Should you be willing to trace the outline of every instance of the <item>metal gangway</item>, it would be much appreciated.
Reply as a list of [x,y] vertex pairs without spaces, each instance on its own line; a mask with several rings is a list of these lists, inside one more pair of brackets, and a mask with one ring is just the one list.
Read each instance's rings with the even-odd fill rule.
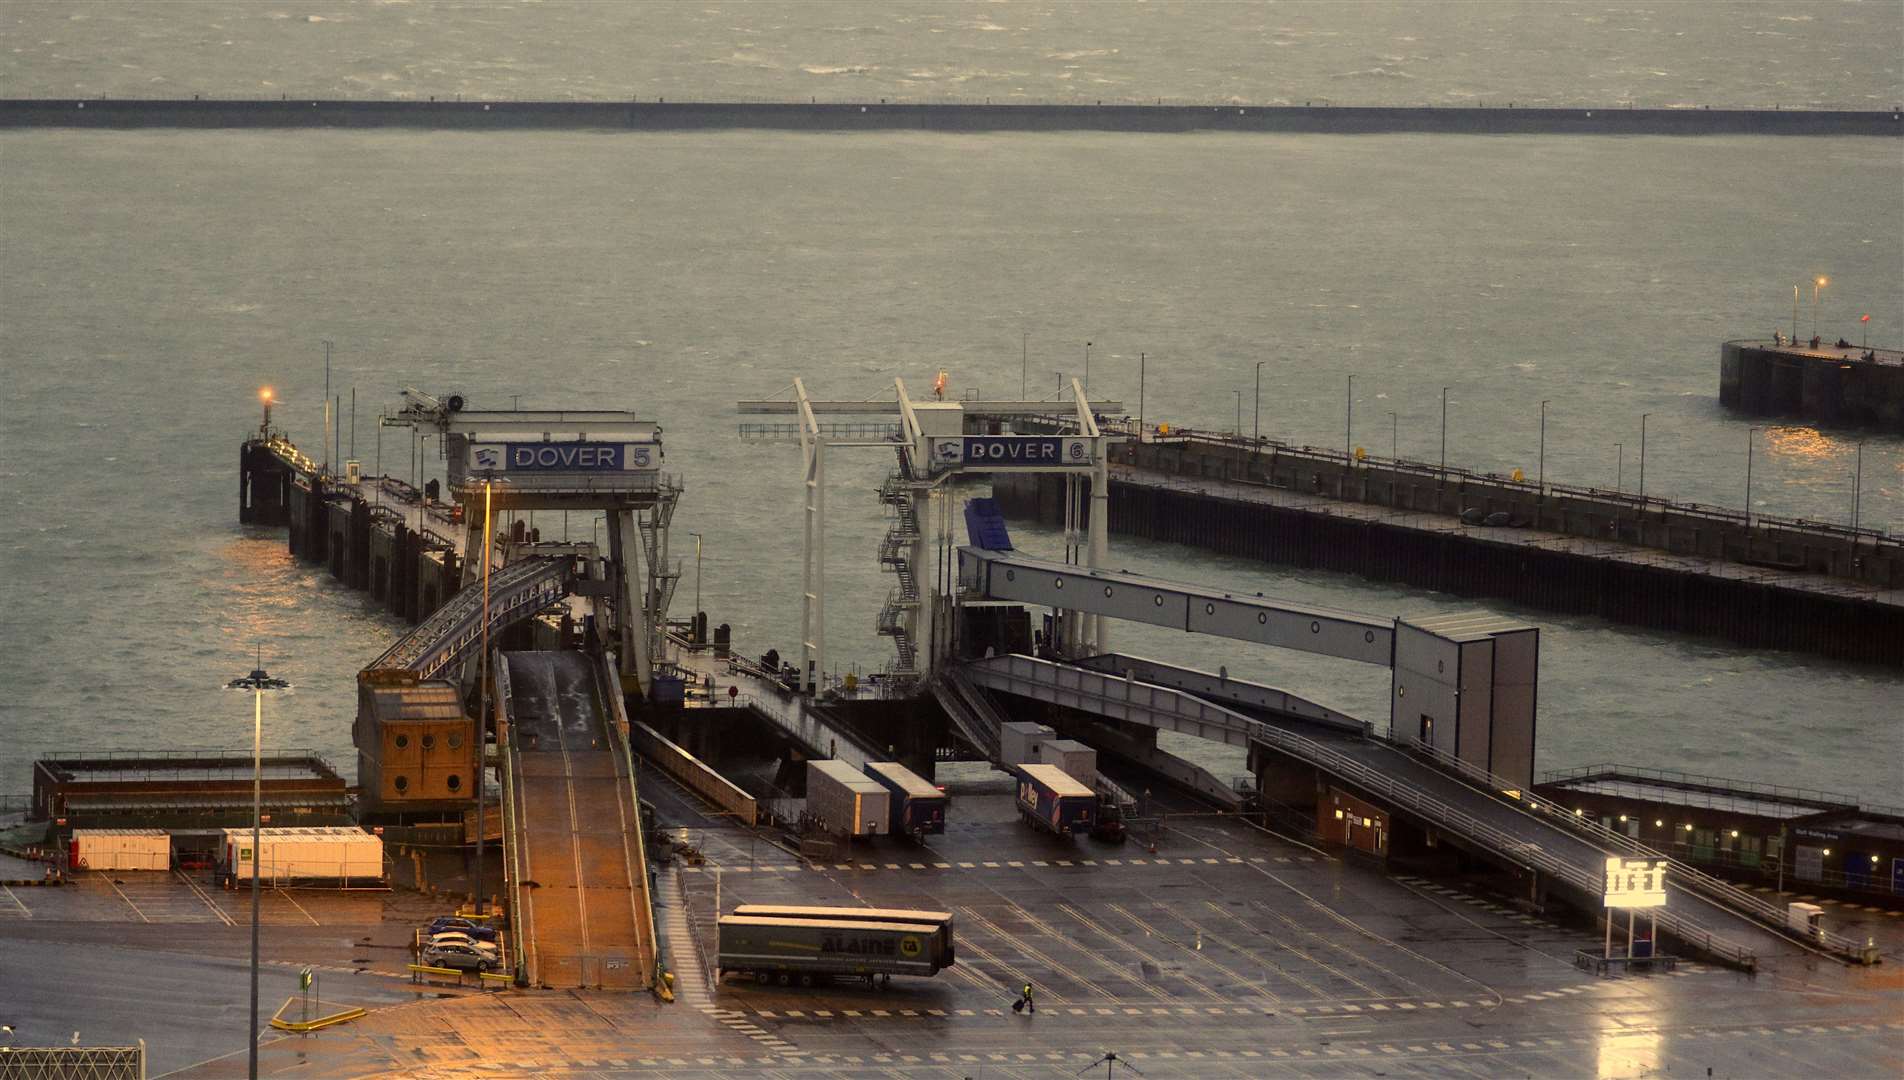
[[[1506,795],[1511,789],[1502,781],[1445,758],[1432,762],[1392,743],[1300,719],[1279,722],[1247,714],[1184,691],[1112,673],[1018,654],[967,663],[962,671],[973,685],[1113,719],[1243,747],[1260,745],[1301,761],[1480,851],[1545,875],[1587,896],[1598,897],[1603,890],[1606,858],[1613,854],[1662,859],[1667,857],[1616,834],[1599,835],[1582,819],[1555,812],[1543,814]],[[1659,925],[1691,947],[1748,970],[1756,967],[1758,946],[1791,939],[1783,933],[1783,915],[1766,902],[1683,864],[1675,863],[1669,876],[1669,904],[1658,912]],[[1835,934],[1809,937],[1805,944],[1845,959],[1872,963],[1871,951]],[[1714,932],[1713,923],[1726,925],[1726,933],[1752,941],[1752,947]]]
[[626,733],[628,723],[614,666],[605,656],[573,651],[497,652],[492,655],[503,781],[504,875],[514,921],[517,967],[528,986],[644,990],[656,984],[657,944],[633,761]]
[[[394,643],[365,670],[407,670],[415,673],[420,680],[432,679],[465,658],[480,651],[485,634],[483,589],[464,588]],[[530,556],[491,572],[488,593],[488,633],[494,635],[506,627],[531,617],[563,598],[574,575],[572,559]]]

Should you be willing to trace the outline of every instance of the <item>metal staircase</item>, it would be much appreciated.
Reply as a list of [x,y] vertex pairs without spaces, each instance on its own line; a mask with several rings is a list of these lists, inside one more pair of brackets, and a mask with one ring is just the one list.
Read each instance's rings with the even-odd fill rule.
[[882,540],[879,555],[880,569],[894,574],[898,583],[889,593],[877,619],[877,633],[893,639],[898,658],[891,673],[896,680],[909,681],[919,677],[916,617],[922,601],[913,560],[914,549],[922,538],[919,516],[902,448],[900,464],[886,479],[879,490],[880,501],[894,510],[889,527]]

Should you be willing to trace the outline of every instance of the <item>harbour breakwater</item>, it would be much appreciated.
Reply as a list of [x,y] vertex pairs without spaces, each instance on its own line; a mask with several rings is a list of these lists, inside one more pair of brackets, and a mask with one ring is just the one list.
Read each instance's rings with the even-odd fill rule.
[[843,132],[877,131],[1004,132],[1094,131],[1140,133],[1225,132],[1351,134],[1398,133],[1484,134],[1904,136],[1904,107],[1875,110],[1488,107],[1081,103],[1069,104],[761,102],[589,101],[86,99],[0,98],[0,129],[66,128],[335,129],[676,131],[734,129]]
[[452,537],[461,529],[452,507],[438,503],[395,478],[367,478],[351,483],[313,463],[279,435],[246,440],[240,451],[240,523],[286,527],[289,553],[306,562],[327,567],[334,579],[351,588],[367,591],[391,613],[414,624],[431,614],[461,588],[462,558]]
[[[1468,596],[1494,598],[1650,628],[1718,637],[1743,646],[1786,649],[1904,668],[1904,542],[1871,531],[1742,515],[1619,493],[1536,484],[1404,461],[1389,461],[1251,440],[1149,436],[1117,448],[1110,477],[1109,528],[1114,533],[1176,543],[1260,561],[1350,573]],[[1000,476],[992,484],[1004,513],[1052,525],[1063,522],[1063,479],[1055,476]]]

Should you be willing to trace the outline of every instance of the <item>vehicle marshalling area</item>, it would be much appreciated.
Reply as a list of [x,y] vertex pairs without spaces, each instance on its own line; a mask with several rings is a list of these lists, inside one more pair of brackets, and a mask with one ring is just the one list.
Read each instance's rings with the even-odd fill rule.
[[[355,1024],[268,1043],[261,1072],[299,1068],[321,1075],[477,1076],[531,1073],[842,1076],[1070,1075],[1112,1049],[1150,1075],[1637,1076],[1654,1074],[1894,1076],[1904,1041],[1896,979],[1880,968],[1846,967],[1796,950],[1765,958],[1756,977],[1691,963],[1656,977],[1598,979],[1572,966],[1574,949],[1595,947],[1597,936],[1459,885],[1384,874],[1166,796],[1157,847],[1059,840],[1023,829],[995,780],[951,785],[960,820],[923,847],[884,838],[832,863],[802,860],[720,817],[646,770],[644,795],[707,856],[705,864],[662,869],[656,911],[674,944],[677,1004],[611,991],[476,991],[412,986],[401,945],[432,903],[408,894],[267,893],[268,992],[288,994],[300,964],[326,971],[325,992],[373,1011]],[[18,1000],[85,1033],[110,1029],[120,1011],[137,1010],[157,1074],[241,1075],[244,1053],[200,1063],[206,1049],[231,1046],[246,976],[242,894],[210,892],[175,874],[85,874],[67,889],[10,889],[0,894],[0,920]],[[749,902],[938,907],[958,919],[958,962],[934,980],[897,980],[885,991],[847,983],[803,990],[708,978],[715,891],[724,910]],[[1834,908],[1843,932],[1875,935],[1892,956],[1904,941],[1898,916]],[[1037,986],[1037,1015],[1015,1015],[1008,1006],[1025,981]]]

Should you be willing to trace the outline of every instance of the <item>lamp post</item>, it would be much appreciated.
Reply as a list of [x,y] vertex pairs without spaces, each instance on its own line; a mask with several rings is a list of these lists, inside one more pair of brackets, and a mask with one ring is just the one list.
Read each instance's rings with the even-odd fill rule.
[[1021,332],[1021,401],[1025,398],[1028,392],[1028,332]]
[[1543,499],[1545,494],[1544,481],[1544,451],[1546,412],[1549,400],[1544,398],[1540,403],[1540,427],[1539,450],[1537,470],[1537,484]]
[[1445,483],[1446,459],[1447,393],[1449,388],[1444,386],[1441,390],[1441,418],[1440,479]]
[[1751,494],[1752,482],[1753,447],[1758,427],[1749,427],[1748,431],[1745,480],[1745,512],[1747,529],[1751,528],[1752,508]]
[[1345,432],[1345,460],[1352,459],[1353,455],[1352,430],[1353,408],[1353,374],[1349,374],[1347,378]]
[[1797,283],[1793,285],[1792,329],[1791,342],[1795,347],[1797,340],[1799,299],[1800,295],[1800,287]]
[[1258,361],[1255,366],[1254,412],[1253,429],[1253,439],[1260,442],[1260,384],[1261,372],[1264,365],[1264,361]]
[[482,652],[479,664],[479,714],[477,719],[475,744],[477,763],[475,771],[476,789],[476,865],[474,911],[478,916],[484,913],[485,857],[485,827],[484,804],[488,710],[490,635],[490,584],[493,536],[492,505],[493,479],[484,478],[484,513],[482,623]]
[[1641,435],[1639,461],[1638,496],[1643,501],[1645,497],[1645,476],[1647,420],[1649,413],[1643,413],[1641,419]]
[[[1859,527],[1860,513],[1862,461],[1862,452],[1863,440],[1859,440],[1856,445],[1856,463],[1854,467],[1854,497],[1852,521],[1852,530],[1854,535]],[[1852,539],[1855,546],[1856,540],[1855,534]]]
[[322,339],[325,352],[325,379],[323,449],[325,456],[323,471],[328,473],[330,465],[331,429],[333,421],[332,413],[331,376],[331,356],[333,345],[330,339]]
[[1139,437],[1141,441],[1145,427],[1144,394],[1147,356],[1144,352],[1140,352],[1140,369],[1139,428]]
[[701,610],[701,578],[702,556],[702,534],[698,532],[690,532],[689,534],[695,541],[696,564],[695,599],[695,612],[697,617]]
[[1391,410],[1388,414],[1391,419],[1391,461],[1399,460],[1398,455],[1398,414]]
[[1623,444],[1616,442],[1616,492],[1623,493]]
[[1240,438],[1240,408],[1241,390],[1234,390],[1236,409],[1236,414],[1235,423],[1233,427],[1233,433]]
[[1087,340],[1084,350],[1084,364],[1083,389],[1087,398],[1089,393],[1090,351],[1093,343]]
[[1813,283],[1814,287],[1813,303],[1812,308],[1814,337],[1818,336],[1818,303],[1820,290],[1829,284],[1828,277],[1821,275],[1814,279]]
[[260,649],[258,666],[248,674],[227,684],[228,688],[252,691],[254,698],[254,773],[252,846],[250,853],[252,917],[251,940],[249,1064],[248,1076],[255,1080],[258,1074],[258,1050],[259,1018],[258,999],[260,935],[261,791],[262,767],[261,759],[262,696],[265,691],[288,689],[288,681],[270,676],[262,666]]

